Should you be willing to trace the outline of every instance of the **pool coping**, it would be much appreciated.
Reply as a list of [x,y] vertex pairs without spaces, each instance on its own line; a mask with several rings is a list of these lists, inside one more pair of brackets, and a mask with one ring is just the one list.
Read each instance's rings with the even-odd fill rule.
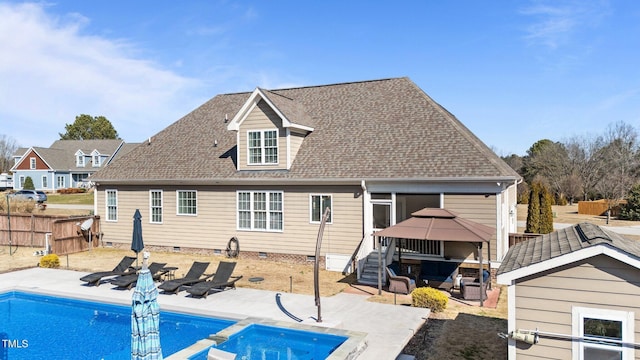
[[165,360],[173,360],[186,359],[197,354],[206,349],[216,345],[220,344],[228,339],[233,335],[243,330],[248,326],[254,324],[266,325],[274,327],[320,333],[348,337],[345,341],[328,356],[325,360],[349,360],[356,359],[358,355],[366,349],[367,345],[366,338],[367,334],[362,332],[310,325],[302,323],[293,323],[274,320],[263,318],[248,317],[212,335],[205,339],[200,340],[188,347],[165,358]]
[[[317,323],[314,317],[319,312],[312,295],[243,288],[217,293],[206,298],[193,298],[184,292],[174,295],[161,294],[159,298],[161,309],[196,315],[211,316],[239,321],[248,317],[265,318],[292,324],[299,324],[277,306],[278,298],[288,313],[297,315],[307,325],[345,329],[366,334],[366,346],[357,356],[357,360],[395,359],[414,335],[427,320],[430,313],[429,309],[377,303],[368,301],[368,296],[345,292],[322,298],[322,323]],[[98,287],[85,285],[78,279],[88,273],[66,269],[50,269],[35,267],[0,274],[0,291],[22,291],[116,304],[127,306],[131,304],[131,291],[117,290],[108,284],[104,284]]]

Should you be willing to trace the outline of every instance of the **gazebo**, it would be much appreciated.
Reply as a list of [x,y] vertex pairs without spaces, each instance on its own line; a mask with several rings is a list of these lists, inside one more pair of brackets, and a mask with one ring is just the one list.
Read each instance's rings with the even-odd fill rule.
[[[459,217],[455,212],[440,208],[425,208],[411,214],[411,217],[399,223],[382,230],[375,233],[376,240],[378,251],[381,251],[380,240],[381,237],[388,237],[400,239],[409,239],[443,241],[464,242],[474,243],[477,247],[480,272],[478,276],[481,290],[483,287],[483,278],[482,274],[483,262],[482,248],[484,243],[489,244],[488,252],[490,255],[490,239],[495,233],[495,229],[491,227]],[[378,286],[380,292],[382,289],[382,257],[379,255],[378,272]],[[481,292],[480,300],[481,306],[483,303],[483,292]],[[490,257],[488,263],[490,270]]]

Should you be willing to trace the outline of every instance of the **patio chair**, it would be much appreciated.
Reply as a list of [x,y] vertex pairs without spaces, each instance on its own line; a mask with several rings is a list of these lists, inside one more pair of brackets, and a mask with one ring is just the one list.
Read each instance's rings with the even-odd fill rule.
[[124,256],[120,262],[113,270],[109,271],[104,271],[92,273],[84,276],[79,279],[85,282],[89,285],[99,286],[103,278],[108,277],[121,275],[126,274],[135,273],[135,269],[131,266],[136,259],[135,257]]
[[233,262],[220,262],[216,271],[216,272],[211,280],[196,283],[185,290],[193,296],[206,298],[210,292],[214,292],[223,291],[229,288],[235,289],[235,283],[242,278],[242,275],[238,276],[231,276],[237,263]]
[[162,290],[165,293],[177,294],[182,288],[184,286],[192,285],[206,280],[213,275],[207,275],[204,277],[202,277],[210,263],[208,262],[194,262],[191,267],[187,273],[183,278],[179,278],[166,281],[159,285],[158,288]]
[[[119,288],[123,288],[130,289],[136,285],[138,277],[138,273],[132,274],[121,275],[114,278],[109,281],[112,284]],[[167,263],[158,263],[154,262],[148,266],[148,268],[152,276],[154,281],[160,280],[161,276],[168,272],[164,268]]]
[[406,276],[397,275],[395,271],[388,265],[386,268],[389,280],[389,291],[394,293],[409,294],[416,288],[416,280]]
[[487,270],[483,270],[483,285],[481,290],[480,283],[478,278],[465,277],[461,279],[460,287],[460,291],[463,299],[468,300],[480,300],[481,293],[483,295],[483,299],[487,299],[487,295],[486,292],[490,282],[490,274]]

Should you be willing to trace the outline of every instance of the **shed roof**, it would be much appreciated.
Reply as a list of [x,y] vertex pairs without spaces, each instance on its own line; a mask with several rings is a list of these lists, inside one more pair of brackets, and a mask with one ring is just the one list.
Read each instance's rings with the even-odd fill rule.
[[519,243],[510,248],[497,272],[497,276],[510,274],[507,278],[512,279],[526,276],[558,266],[599,254],[606,253],[623,261],[631,263],[635,266],[640,268],[640,241],[635,241],[591,223],[581,223],[573,226],[557,230],[549,234],[542,235]]

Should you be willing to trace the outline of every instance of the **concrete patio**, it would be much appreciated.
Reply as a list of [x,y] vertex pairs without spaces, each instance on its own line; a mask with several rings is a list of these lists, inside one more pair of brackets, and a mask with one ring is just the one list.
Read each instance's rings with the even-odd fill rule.
[[[295,321],[280,309],[276,301],[277,292],[242,288],[211,294],[206,298],[192,298],[184,291],[176,295],[161,294],[159,298],[160,309],[236,319],[257,318],[266,321],[295,325],[329,327],[359,333],[365,338],[359,346],[357,360],[378,359],[397,359],[405,346],[429,316],[429,309],[397,305],[380,304],[367,301],[367,296],[355,294],[343,293],[321,299],[322,323],[318,323],[314,320],[319,314],[313,296],[287,293],[280,293],[280,300],[285,310],[303,320],[302,323]],[[87,273],[67,270],[35,268],[0,274],[0,292],[17,290],[121,304],[130,305],[132,291],[116,290],[111,284],[104,284],[98,287],[86,286],[78,279]],[[170,357],[175,360],[181,357]]]

